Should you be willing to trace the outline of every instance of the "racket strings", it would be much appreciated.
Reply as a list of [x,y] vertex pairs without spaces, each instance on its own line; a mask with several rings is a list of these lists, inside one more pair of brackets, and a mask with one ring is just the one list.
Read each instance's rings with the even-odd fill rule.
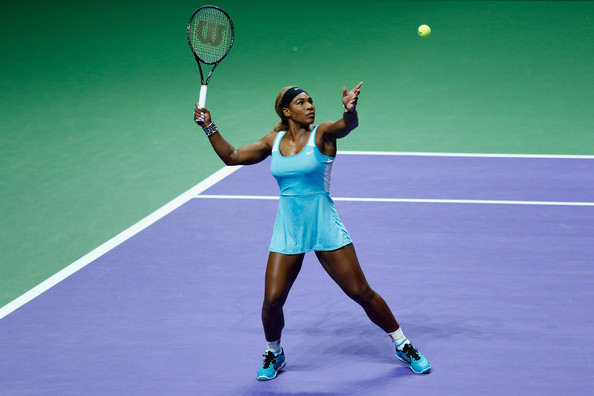
[[204,63],[213,64],[221,60],[229,51],[233,43],[233,28],[229,18],[225,13],[218,9],[214,8],[203,8],[195,13],[190,23],[189,33],[188,37],[193,51]]

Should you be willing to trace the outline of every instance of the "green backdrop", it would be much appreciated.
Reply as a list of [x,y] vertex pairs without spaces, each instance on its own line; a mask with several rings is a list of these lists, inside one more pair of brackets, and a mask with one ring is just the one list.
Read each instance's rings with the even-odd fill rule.
[[[237,146],[259,139],[277,122],[272,103],[281,87],[294,83],[308,90],[316,101],[318,121],[341,117],[341,88],[364,80],[359,106],[360,128],[339,144],[341,149],[440,152],[594,154],[593,120],[594,2],[387,1],[305,1],[297,2],[221,0],[217,3],[232,15],[236,30],[235,46],[210,80],[208,106],[224,135]],[[186,23],[200,3],[185,1],[61,1],[47,2],[26,0],[5,5],[0,16],[0,87],[0,203],[0,307],[133,224],[222,167],[200,129],[193,124],[191,114],[199,92],[199,74],[186,42]],[[433,28],[429,38],[417,37],[416,28],[424,22]]]

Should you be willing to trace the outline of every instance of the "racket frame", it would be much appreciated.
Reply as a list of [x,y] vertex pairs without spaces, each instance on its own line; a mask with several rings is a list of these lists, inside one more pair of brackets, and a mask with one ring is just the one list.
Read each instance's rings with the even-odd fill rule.
[[[234,42],[234,26],[231,18],[228,13],[219,7],[211,5],[207,5],[199,8],[193,13],[188,23],[187,30],[187,35],[188,43],[198,65],[201,79],[201,86],[199,100],[200,107],[204,108],[206,105],[206,101],[208,84],[213,72],[223,59],[229,54]],[[198,56],[192,45],[191,34],[192,21],[193,21],[195,15],[200,11],[207,8],[215,9],[223,13],[228,19],[231,29],[231,42],[225,54],[216,61],[214,62],[207,62]],[[209,65],[213,65],[205,81],[204,77],[204,73],[201,64]]]

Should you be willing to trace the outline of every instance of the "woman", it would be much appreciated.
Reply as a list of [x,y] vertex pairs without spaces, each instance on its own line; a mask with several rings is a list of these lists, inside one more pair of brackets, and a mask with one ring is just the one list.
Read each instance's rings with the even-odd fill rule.
[[271,380],[286,366],[286,358],[280,342],[284,321],[283,306],[302,265],[304,254],[309,251],[314,251],[323,268],[348,296],[360,305],[372,321],[387,333],[394,342],[398,359],[405,363],[416,373],[428,373],[431,368],[429,361],[420,353],[404,335],[386,302],[369,285],[360,266],[352,241],[338,215],[329,193],[330,175],[331,166],[337,151],[337,140],[346,136],[359,125],[356,107],[362,82],[349,92],[344,87],[342,98],[344,113],[341,120],[314,125],[315,107],[309,94],[296,86],[284,87],[276,97],[275,110],[281,120],[274,130],[256,142],[236,149],[222,137],[212,119],[209,111],[196,105],[194,112],[195,122],[203,128],[216,152],[226,165],[256,164],[271,155],[271,170],[279,185],[280,191],[279,206],[272,237],[265,278],[265,294],[262,309],[262,319],[267,346],[262,367],[257,371],[258,380]]

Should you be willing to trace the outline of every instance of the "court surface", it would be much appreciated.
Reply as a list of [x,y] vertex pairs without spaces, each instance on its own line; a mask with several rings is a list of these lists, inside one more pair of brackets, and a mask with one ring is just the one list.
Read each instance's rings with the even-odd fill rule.
[[275,381],[259,382],[254,378],[265,346],[259,316],[267,249],[277,205],[277,187],[269,172],[269,162],[247,167],[225,168],[4,308],[0,312],[0,395],[89,395],[98,394],[197,395],[277,395],[420,394],[424,395],[587,394],[594,392],[592,339],[594,319],[591,313],[594,245],[594,158],[586,156],[519,156],[341,152],[334,163],[332,191],[339,213],[354,240],[358,255],[371,286],[388,302],[407,335],[432,362],[433,373],[419,377],[397,362],[387,336],[369,321],[362,310],[339,290],[310,253],[286,304],[283,343],[289,363]]

